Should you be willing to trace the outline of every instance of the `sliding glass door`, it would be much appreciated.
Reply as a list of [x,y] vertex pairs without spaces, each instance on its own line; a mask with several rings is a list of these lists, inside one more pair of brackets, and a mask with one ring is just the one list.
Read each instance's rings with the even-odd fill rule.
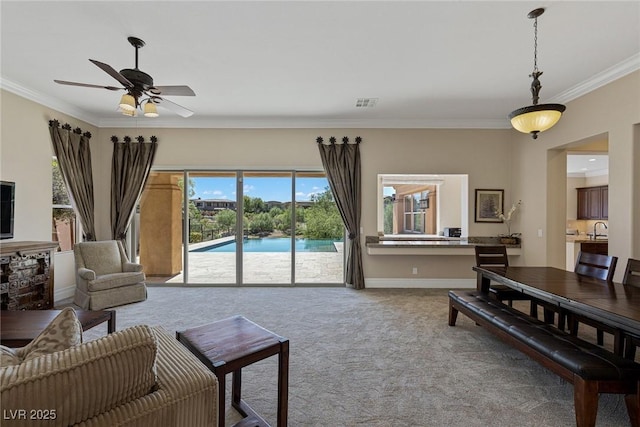
[[153,171],[144,191],[140,206],[139,231],[140,261],[145,268],[150,283],[270,286],[304,284],[344,284],[344,228],[323,172],[272,171]]
[[296,234],[295,269],[296,283],[343,283],[344,249],[344,237],[345,229],[331,192],[324,172],[297,172],[295,182]]
[[237,275],[236,244],[238,207],[237,198],[237,172],[188,172],[188,231],[189,244],[187,254],[188,283],[199,284],[237,284]]
[[243,197],[243,233],[242,260],[243,284],[253,285],[258,284],[292,284],[292,237],[295,230],[292,226],[292,172],[244,172],[242,181]]

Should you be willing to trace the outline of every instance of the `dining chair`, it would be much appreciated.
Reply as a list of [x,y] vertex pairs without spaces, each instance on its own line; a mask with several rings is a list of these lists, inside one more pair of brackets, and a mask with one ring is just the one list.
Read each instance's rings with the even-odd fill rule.
[[[623,279],[623,285],[627,285],[640,287],[640,260],[630,258],[628,260]],[[640,336],[630,335],[626,335],[625,352],[625,357],[629,359],[635,359],[636,349],[640,344]]]
[[[580,251],[577,258],[574,271],[578,274],[584,276],[591,277],[609,282],[612,282],[618,258],[614,256],[590,253]],[[597,340],[597,345],[603,345],[604,341],[604,331],[613,335],[615,340],[621,339],[619,330],[589,318],[582,316],[571,314],[569,323],[570,325],[570,331],[573,336],[577,335],[579,323],[583,323],[596,328]]]
[[614,275],[617,262],[617,257],[600,254],[584,252],[580,251],[577,258],[574,271],[578,274],[603,280],[612,281]]
[[[505,245],[475,245],[475,258],[477,267],[509,267],[509,262]],[[508,305],[512,306],[514,300],[531,300],[531,297],[520,292],[505,285],[491,284],[488,292],[500,302],[507,301]]]
[[626,285],[631,285],[640,287],[640,260],[630,258],[628,260],[622,284]]

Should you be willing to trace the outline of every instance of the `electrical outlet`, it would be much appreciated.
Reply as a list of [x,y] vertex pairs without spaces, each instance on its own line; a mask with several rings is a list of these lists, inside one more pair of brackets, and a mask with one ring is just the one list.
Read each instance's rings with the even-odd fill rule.
[[412,273],[413,275],[417,275],[418,273],[418,269],[417,267],[413,267],[412,269]]
[[538,237],[541,237],[539,238],[543,237],[543,229],[538,229],[538,234],[537,232]]

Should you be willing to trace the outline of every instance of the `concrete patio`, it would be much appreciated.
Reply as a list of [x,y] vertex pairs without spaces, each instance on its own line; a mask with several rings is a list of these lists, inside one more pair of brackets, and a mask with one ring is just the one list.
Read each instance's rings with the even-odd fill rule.
[[[337,252],[295,252],[295,284],[343,284],[344,259],[343,242],[335,242]],[[221,252],[194,252],[193,249],[213,245],[214,241],[190,245],[188,273],[188,284],[221,284],[236,285],[236,254]],[[242,283],[248,285],[291,285],[291,254],[286,252],[244,252],[243,257],[243,278]],[[162,283],[175,284],[184,283],[184,274],[179,274],[171,277],[159,276],[148,276],[148,283]]]

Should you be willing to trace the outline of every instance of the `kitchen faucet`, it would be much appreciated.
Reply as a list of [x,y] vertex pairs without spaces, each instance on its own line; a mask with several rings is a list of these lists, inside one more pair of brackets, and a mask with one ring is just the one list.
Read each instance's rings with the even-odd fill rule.
[[598,224],[602,224],[606,230],[607,228],[608,230],[607,224],[601,221],[598,221],[594,223],[593,234],[593,240],[596,240],[598,235],[596,229]]

